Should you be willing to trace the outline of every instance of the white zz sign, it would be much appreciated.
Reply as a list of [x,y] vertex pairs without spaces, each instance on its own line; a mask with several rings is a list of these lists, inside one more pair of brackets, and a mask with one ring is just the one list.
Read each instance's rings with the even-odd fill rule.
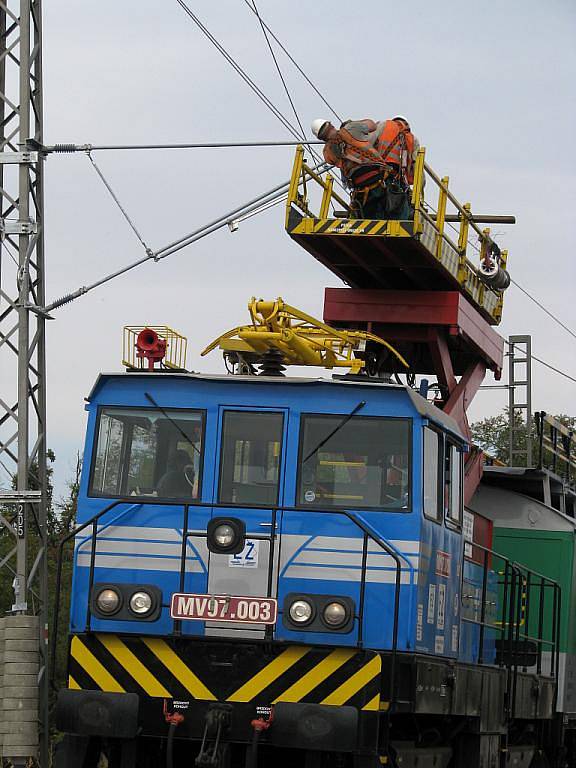
[[237,554],[229,556],[229,567],[256,568],[258,565],[259,541],[255,540],[247,539],[243,551]]

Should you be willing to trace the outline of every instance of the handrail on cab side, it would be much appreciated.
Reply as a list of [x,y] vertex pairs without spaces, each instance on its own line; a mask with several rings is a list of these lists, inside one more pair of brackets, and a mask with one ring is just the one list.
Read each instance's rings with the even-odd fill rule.
[[[542,674],[542,663],[543,647],[550,647],[550,678],[557,680],[559,673],[559,662],[561,618],[561,588],[558,582],[520,563],[516,562],[485,546],[470,542],[470,546],[482,554],[482,577],[480,613],[479,619],[462,616],[462,621],[479,627],[478,665],[484,663],[485,629],[500,633],[500,666],[507,669],[508,715],[512,720],[515,715],[518,671],[520,667],[536,666],[536,675]],[[504,578],[497,583],[501,590],[501,620],[488,621],[486,615],[489,572]],[[552,613],[551,636],[549,640],[545,638],[544,615],[547,607]],[[538,615],[536,621],[530,619],[530,612],[532,592],[537,590],[537,609]],[[527,664],[530,642],[536,646],[536,657],[533,664]],[[552,589],[552,606],[546,604],[546,589]],[[503,564],[496,570],[493,564],[495,558]],[[537,624],[535,636],[530,634],[532,624]],[[471,555],[465,555],[466,560],[473,562]],[[556,684],[555,699],[559,692]],[[520,663],[521,655],[524,663]]]
[[[292,512],[322,514],[335,514],[345,517],[364,533],[364,546],[360,592],[360,602],[358,616],[358,646],[362,646],[364,615],[364,597],[366,585],[366,576],[367,540],[372,541],[394,560],[396,573],[394,603],[390,677],[389,678],[389,701],[392,701],[395,681],[395,672],[398,641],[402,563],[405,563],[410,573],[410,586],[415,586],[415,569],[409,558],[401,552],[360,515],[349,510],[337,509],[319,509],[270,505],[270,509],[273,513],[274,527],[269,536],[259,536],[259,538],[269,538],[272,543],[276,536],[276,523],[279,512]],[[93,585],[98,534],[115,523],[129,511],[138,506],[160,503],[157,499],[140,500],[135,504],[132,496],[114,500],[81,525],[62,538],[58,545],[57,569],[52,632],[51,636],[52,650],[50,670],[50,679],[53,686],[55,682],[56,662],[56,646],[58,631],[63,553],[65,545],[88,527],[92,525],[92,533],[81,540],[80,547],[91,539],[89,585]],[[185,543],[191,534],[198,535],[198,532],[188,531],[188,513],[190,505],[186,503],[161,501],[162,505],[182,507],[183,515],[181,570],[185,571]],[[103,515],[122,504],[129,504],[129,507],[116,516],[99,531],[98,522]],[[213,508],[230,508],[230,504],[200,502],[198,506],[209,506]],[[88,601],[87,610],[87,629],[90,630],[90,607]],[[233,505],[240,509],[251,509],[250,505]]]

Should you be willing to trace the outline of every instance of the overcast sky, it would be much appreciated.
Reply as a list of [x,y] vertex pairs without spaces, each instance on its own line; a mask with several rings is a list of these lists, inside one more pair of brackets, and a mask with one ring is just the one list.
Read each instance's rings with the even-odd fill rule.
[[[576,170],[571,147],[576,126],[576,5],[570,0],[465,3],[444,1],[403,3],[366,0],[362,3],[259,0],[259,11],[343,118],[408,116],[438,175],[449,175],[452,191],[479,212],[516,214],[516,227],[494,226],[500,246],[508,248],[512,277],[573,328],[576,280],[573,221],[576,202]],[[44,9],[45,142],[94,143],[182,142],[290,139],[290,135],[200,33],[174,0],[103,0],[71,6],[67,0],[52,0]],[[57,311],[48,328],[49,444],[57,453],[56,482],[59,493],[70,473],[75,451],[82,447],[85,424],[83,401],[99,371],[121,370],[121,335],[124,324],[167,324],[189,336],[189,368],[211,372],[223,370],[219,353],[200,360],[198,352],[222,331],[247,320],[246,303],[251,296],[278,297],[321,318],[324,286],[339,286],[340,282],[284,234],[282,206],[243,223],[235,234],[224,229],[160,263],[151,263]],[[288,178],[294,150],[274,148],[101,153],[94,156],[151,247],[157,249]],[[46,163],[46,231],[47,293],[49,301],[142,256],[141,246],[119,214],[84,154],[51,156]],[[192,9],[287,116],[290,109],[257,21],[242,0],[194,0]],[[532,333],[534,354],[576,377],[576,341],[512,286],[506,296],[501,334]],[[533,408],[575,414],[576,385],[534,363]],[[304,126],[316,117],[331,117],[317,96],[281,55],[279,59]],[[505,390],[479,393],[471,412],[474,419],[496,412],[506,403]]]

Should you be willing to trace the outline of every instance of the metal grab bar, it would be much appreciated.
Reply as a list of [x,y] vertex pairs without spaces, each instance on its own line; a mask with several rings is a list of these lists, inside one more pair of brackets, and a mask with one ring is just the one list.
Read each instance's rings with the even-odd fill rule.
[[[54,681],[56,661],[56,650],[58,631],[60,600],[59,600],[61,589],[63,549],[66,544],[89,526],[94,524],[107,512],[121,504],[127,503],[134,504],[133,500],[117,499],[94,515],[94,516],[62,538],[58,545],[57,565],[56,574],[55,588],[53,612],[53,622],[51,634],[51,645],[50,672],[49,679],[53,688],[54,686]],[[90,537],[86,537],[83,543]]]
[[[361,577],[358,619],[358,636],[357,647],[363,647],[364,605],[366,582],[367,541],[371,540],[393,559],[395,564],[395,587],[390,676],[389,681],[389,701],[393,700],[398,643],[399,619],[402,561],[405,562],[410,572],[410,585],[415,586],[415,569],[408,557],[402,553],[373,528],[371,524],[356,513],[341,509],[323,509],[271,505],[263,508],[272,512],[272,527],[269,535],[259,534],[251,537],[270,541],[268,585],[268,596],[272,590],[274,551],[278,512],[291,512],[338,515],[345,517],[363,532],[362,573]],[[50,670],[50,678],[53,688],[56,669],[56,646],[58,634],[59,610],[59,599],[61,588],[63,553],[65,545],[88,527],[92,525],[92,533],[80,542],[80,547],[91,539],[89,582],[89,593],[93,584],[98,534],[115,523],[129,511],[133,511],[136,506],[159,505],[158,499],[140,500],[134,505],[133,496],[115,500],[67,535],[60,541],[58,547],[57,570],[52,633],[52,652]],[[186,541],[193,536],[203,536],[203,532],[188,530],[189,514],[190,507],[209,507],[213,509],[230,509],[232,505],[225,503],[198,502],[193,505],[180,502],[162,501],[160,505],[183,507],[182,547],[180,561],[180,592],[184,586],[186,557]],[[98,520],[105,514],[121,504],[129,504],[128,509],[124,510],[98,530]],[[255,509],[250,504],[241,505],[233,504],[234,509]],[[87,617],[87,631],[90,630],[90,607],[88,594]],[[173,635],[179,634],[175,622]]]
[[[115,523],[129,511],[138,506],[157,503],[158,499],[142,500],[135,503],[133,497],[124,497],[113,501],[72,531],[64,536],[58,544],[57,564],[53,610],[53,621],[50,640],[51,650],[49,683],[54,687],[54,681],[56,661],[56,647],[58,631],[60,604],[59,598],[61,590],[63,553],[64,547],[71,539],[75,539],[77,535],[88,527],[93,526],[91,535],[84,538],[80,544],[81,547],[88,539],[92,539],[92,544],[90,552],[91,562],[89,580],[92,584],[96,548],[95,544],[97,536],[97,522],[105,514],[121,504],[130,504],[130,506],[106,524],[101,530],[104,530]],[[182,502],[172,502],[168,500],[162,500],[162,506],[182,506]]]
[[[333,189],[333,177],[328,172],[323,179],[322,172],[310,167],[304,160],[304,147],[300,144],[297,148],[286,203],[286,224],[293,204],[307,215],[313,216],[308,205],[308,197],[306,183],[309,179],[314,181],[321,186],[324,190],[320,207],[320,218],[327,217],[330,203],[333,199],[341,205],[346,211],[351,212],[350,206]],[[299,186],[303,186],[303,195],[299,191]],[[326,169],[332,168],[327,163]]]
[[[335,514],[345,516],[361,530],[367,538],[373,541],[393,559],[396,565],[396,574],[398,583],[400,586],[402,565],[400,560],[403,560],[410,572],[410,586],[415,585],[415,569],[408,557],[402,553],[376,531],[370,523],[356,513],[349,510],[337,509],[321,509],[309,507],[295,507],[275,505],[270,505],[265,507],[259,507],[260,510],[270,510],[272,514],[272,527],[269,535],[250,535],[249,538],[256,538],[273,542],[277,535],[276,531],[277,517],[278,512],[292,512],[322,514]],[[207,502],[201,506],[208,506],[213,509],[254,509],[254,507],[248,504],[213,503]],[[199,534],[187,530],[188,519],[185,515],[184,524],[183,539]],[[272,563],[269,564],[268,596],[271,596]],[[184,569],[181,561],[181,571],[180,584],[183,585],[183,577]],[[183,555],[185,555],[185,547],[183,543]],[[365,567],[362,572],[365,579]],[[362,633],[362,629],[360,624],[360,636]],[[142,503],[154,503],[146,501]]]

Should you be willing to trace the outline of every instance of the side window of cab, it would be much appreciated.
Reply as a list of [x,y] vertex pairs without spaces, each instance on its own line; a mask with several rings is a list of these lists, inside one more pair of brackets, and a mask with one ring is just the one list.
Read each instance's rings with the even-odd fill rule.
[[461,447],[448,435],[442,431],[429,426],[425,426],[423,432],[423,512],[426,518],[430,519],[439,524],[444,520],[448,526],[457,527],[462,526],[463,498],[463,464]]
[[447,523],[459,527],[462,525],[463,504],[463,485],[462,481],[463,467],[463,462],[462,453],[458,446],[447,437],[445,441],[444,474],[444,516]]
[[424,450],[423,473],[423,510],[425,517],[438,523],[442,522],[443,516],[442,493],[442,468],[444,441],[442,433],[427,426],[424,429],[423,442]]

